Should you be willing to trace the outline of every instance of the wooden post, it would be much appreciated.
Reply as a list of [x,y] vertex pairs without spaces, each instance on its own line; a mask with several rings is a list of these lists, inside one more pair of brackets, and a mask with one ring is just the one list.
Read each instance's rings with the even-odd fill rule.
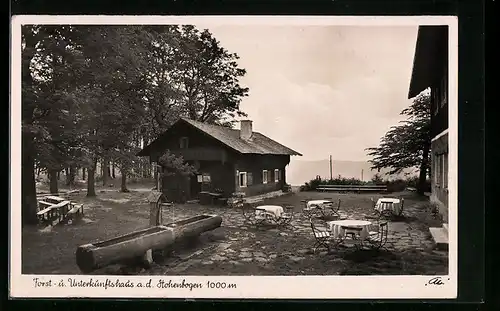
[[331,154],[329,158],[330,168],[330,180],[333,180],[333,175],[332,162],[332,158]]
[[[150,206],[150,210],[149,225],[151,227],[158,226],[162,224],[162,213],[161,208],[162,208],[161,204],[164,199],[163,194],[159,191],[152,191],[148,197],[148,201]],[[145,254],[143,260],[147,265],[151,265],[153,262],[153,258],[152,249],[148,249]]]

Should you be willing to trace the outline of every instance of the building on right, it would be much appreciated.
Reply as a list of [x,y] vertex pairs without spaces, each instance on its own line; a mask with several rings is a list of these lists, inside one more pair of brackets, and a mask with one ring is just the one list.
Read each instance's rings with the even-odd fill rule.
[[420,26],[418,32],[412,73],[409,91],[408,98],[412,98],[430,87],[431,93],[431,193],[430,199],[432,203],[438,206],[439,212],[443,219],[444,227],[447,228],[448,218],[448,97],[448,74],[449,68],[448,61],[449,57],[448,50],[449,26]]

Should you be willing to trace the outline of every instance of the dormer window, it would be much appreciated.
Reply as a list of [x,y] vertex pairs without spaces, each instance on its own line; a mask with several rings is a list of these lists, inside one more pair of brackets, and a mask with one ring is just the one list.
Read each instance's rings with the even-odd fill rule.
[[179,141],[180,147],[180,149],[184,149],[188,148],[188,144],[189,142],[188,137],[181,137]]

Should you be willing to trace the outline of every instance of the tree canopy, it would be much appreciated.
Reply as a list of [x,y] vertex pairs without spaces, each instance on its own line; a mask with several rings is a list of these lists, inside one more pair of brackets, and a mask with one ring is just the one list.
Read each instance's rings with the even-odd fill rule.
[[[180,117],[184,117],[203,122],[231,126],[235,117],[245,115],[240,109],[240,102],[248,93],[248,89],[240,84],[240,80],[247,72],[237,64],[239,56],[226,50],[208,30],[201,31],[190,25],[141,26],[55,25],[24,25],[22,29],[22,71],[23,207],[25,222],[36,222],[36,208],[34,163],[48,171],[51,181],[55,180],[56,173],[66,167],[88,169],[88,195],[95,195],[94,176],[97,160],[106,166],[112,161],[119,166],[123,179],[134,166],[143,163],[135,155],[140,148],[153,140]],[[57,183],[51,184],[51,192],[57,192]],[[169,156],[168,163],[173,164],[180,163]],[[126,190],[125,180],[122,180],[122,190]]]
[[408,168],[416,168],[420,170],[419,179],[419,184],[423,187],[428,174],[430,174],[430,154],[429,150],[431,141],[430,132],[430,92],[424,91],[413,99],[412,104],[400,113],[408,118],[394,126],[381,138],[379,146],[366,149],[372,158],[369,162],[372,164],[372,169],[390,168],[389,174],[394,174],[399,173]]

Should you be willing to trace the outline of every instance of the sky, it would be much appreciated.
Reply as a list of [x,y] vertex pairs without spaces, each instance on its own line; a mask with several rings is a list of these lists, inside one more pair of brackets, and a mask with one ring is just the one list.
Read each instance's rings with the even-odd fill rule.
[[224,48],[240,56],[239,65],[247,70],[246,76],[240,80],[243,85],[249,87],[249,96],[243,99],[240,109],[248,114],[248,119],[253,120],[253,129],[303,154],[298,160],[326,160],[330,155],[336,160],[367,161],[366,148],[377,146],[381,138],[391,126],[395,125],[402,119],[400,112],[412,103],[407,97],[410,80],[418,26],[329,26],[223,25],[208,27]]

